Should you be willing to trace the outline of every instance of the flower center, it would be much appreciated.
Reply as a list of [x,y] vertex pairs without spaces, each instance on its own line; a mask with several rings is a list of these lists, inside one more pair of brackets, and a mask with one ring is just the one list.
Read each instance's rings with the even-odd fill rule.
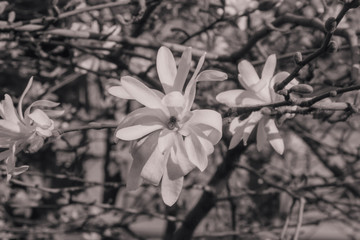
[[175,129],[177,126],[178,128],[177,119],[175,116],[171,116],[169,120],[167,126],[168,124],[168,129],[171,130]]

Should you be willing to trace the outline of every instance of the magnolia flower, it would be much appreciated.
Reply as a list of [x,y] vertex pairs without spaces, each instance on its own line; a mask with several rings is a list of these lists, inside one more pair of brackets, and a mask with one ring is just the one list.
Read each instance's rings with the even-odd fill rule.
[[7,94],[5,94],[5,99],[0,102],[0,128],[0,148],[6,149],[0,153],[0,160],[6,159],[6,161],[8,176],[15,175],[19,174],[27,169],[27,166],[15,168],[15,154],[24,149],[30,152],[35,152],[42,146],[45,138],[51,136],[54,128],[54,122],[48,116],[48,114],[55,116],[62,114],[62,111],[50,110],[42,110],[39,108],[58,106],[58,103],[46,100],[41,100],[33,102],[25,111],[23,115],[22,108],[22,103],[25,96],[32,84],[34,78],[31,78],[26,88],[20,98],[18,105],[18,110],[16,111],[11,97]]
[[[261,79],[260,79],[251,63],[245,60],[241,61],[238,66],[239,73],[238,78],[245,90],[239,89],[226,91],[217,95],[216,99],[220,102],[230,107],[243,107],[276,103],[284,100],[283,96],[274,92],[274,84],[283,80],[290,74],[286,72],[280,72],[273,76],[276,65],[276,56],[273,54],[268,57],[262,72]],[[260,152],[264,147],[267,140],[279,155],[284,152],[284,142],[280,135],[274,119],[267,115],[262,114],[261,111],[256,111],[251,113],[249,117],[242,121],[238,118],[233,119],[230,125],[230,131],[233,135],[229,148],[232,149],[242,140],[246,146],[249,137],[255,126],[258,124],[256,137],[257,141],[257,148]],[[286,88],[290,88],[298,83],[294,80],[288,84]]]
[[166,205],[173,205],[178,198],[182,188],[184,176],[196,167],[202,171],[207,167],[208,157],[214,150],[213,146],[219,141],[222,135],[222,119],[220,114],[212,110],[190,110],[195,98],[196,88],[196,81],[220,81],[227,78],[227,74],[217,71],[209,70],[199,73],[205,58],[205,54],[201,57],[194,73],[183,92],[183,88],[191,65],[191,48],[187,48],[183,53],[177,69],[174,58],[170,50],[162,46],[157,53],[157,71],[165,93],[151,89],[133,77],[127,76],[121,78],[121,86],[114,86],[109,89],[110,94],[125,99],[134,99],[145,106],[130,113],[120,124],[116,132],[116,137],[123,140],[132,141],[131,153],[134,159],[128,175],[127,187],[132,191],[140,185],[142,178],[155,185],[161,183],[162,197]]

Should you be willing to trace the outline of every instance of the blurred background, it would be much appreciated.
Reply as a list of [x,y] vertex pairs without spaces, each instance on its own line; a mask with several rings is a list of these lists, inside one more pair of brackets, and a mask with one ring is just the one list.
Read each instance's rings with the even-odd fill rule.
[[[267,57],[274,53],[278,56],[277,71],[292,71],[296,66],[292,56],[299,51],[305,57],[320,47],[325,37],[324,22],[330,17],[336,17],[344,5],[341,1],[323,0],[215,0],[193,1],[140,0],[136,1],[68,0],[14,0],[0,2],[0,95],[2,100],[5,93],[10,94],[16,104],[30,77],[34,76],[35,82],[23,102],[26,106],[38,99],[47,99],[60,103],[66,114],[56,120],[56,128],[63,129],[86,126],[94,122],[118,124],[127,114],[140,106],[137,102],[115,99],[105,91],[124,75],[134,76],[153,88],[161,88],[156,71],[155,59],[158,48],[163,45],[171,48],[177,60],[187,45],[193,48],[193,66],[204,52],[208,53],[203,69],[216,69],[226,72],[230,78],[225,82],[199,82],[194,108],[205,108],[217,110],[225,116],[229,109],[215,100],[215,96],[222,91],[241,87],[237,79],[237,63],[244,58],[251,61],[260,72]],[[177,203],[171,209],[163,204],[159,188],[145,183],[137,191],[129,192],[125,189],[128,168],[132,160],[129,151],[129,143],[115,140],[113,128],[70,132],[49,139],[38,152],[31,154],[22,152],[17,155],[17,165],[30,164],[30,170],[7,183],[4,167],[0,184],[0,239],[172,239],[175,229],[180,227],[203,193],[216,170],[224,163],[230,134],[228,130],[228,118],[224,118],[224,138],[215,148],[214,154],[209,157],[209,166],[204,172],[192,171],[185,179],[184,188]],[[249,145],[244,154],[236,155],[236,167],[222,180],[223,184],[214,201],[214,205],[196,228],[193,239],[260,239],[292,239],[301,218],[302,224],[299,239],[326,240],[360,239],[359,227],[360,211],[359,116],[349,111],[331,111],[318,109],[283,122],[280,128],[286,147],[284,155],[279,157],[269,146],[259,153],[254,145]],[[358,39],[360,32],[359,9],[352,9],[345,15],[332,39],[334,48],[320,56],[302,69],[296,79],[313,87],[315,92],[303,97],[311,97],[331,90],[359,84],[357,72],[359,61]],[[349,92],[331,99],[359,107],[357,92]],[[299,198],[306,200],[304,205],[300,204]]]

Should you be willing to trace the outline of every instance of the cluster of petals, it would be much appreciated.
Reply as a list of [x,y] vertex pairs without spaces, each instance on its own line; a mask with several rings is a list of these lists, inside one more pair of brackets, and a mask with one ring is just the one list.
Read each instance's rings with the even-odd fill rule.
[[109,93],[119,98],[135,100],[145,106],[132,112],[121,122],[116,131],[116,138],[132,142],[131,152],[133,161],[128,174],[127,187],[131,190],[138,188],[143,179],[155,185],[161,184],[161,192],[163,200],[167,205],[173,205],[177,200],[182,189],[184,176],[196,167],[202,171],[207,167],[208,157],[214,150],[214,146],[222,137],[222,119],[220,114],[215,111],[202,109],[191,111],[196,92],[196,82],[201,81],[222,81],[228,77],[225,73],[213,70],[200,71],[205,59],[205,54],[201,57],[193,75],[183,91],[191,66],[191,48],[187,48],[183,53],[177,68],[175,60],[170,50],[165,47],[161,47],[158,52],[156,62],[157,70],[164,92],[149,88],[139,80],[129,76],[121,77],[120,85],[109,88]]
[[[289,76],[289,73],[285,72],[280,72],[274,75],[276,64],[276,56],[273,54],[268,57],[262,72],[261,78],[260,79],[251,63],[245,60],[241,61],[238,65],[239,74],[238,77],[240,84],[246,89],[236,89],[223,92],[217,95],[216,99],[220,102],[230,107],[245,107],[259,105],[264,105],[276,103],[284,100],[284,96],[277,94],[274,90],[274,85]],[[254,111],[246,119],[242,120],[238,118],[233,119],[229,129],[233,136],[230,142],[230,150],[240,143],[241,139],[246,146],[249,137],[256,125],[257,125],[256,139],[257,148],[260,152],[264,147],[267,140],[277,153],[283,154],[284,150],[284,142],[280,135],[274,119],[271,116],[262,114],[261,111]],[[286,88],[290,88],[298,83],[295,79],[288,84]]]
[[56,116],[62,113],[62,111],[56,110],[46,110],[42,108],[54,107],[58,106],[58,103],[46,100],[39,100],[32,103],[23,114],[22,107],[22,101],[32,85],[33,79],[31,78],[26,88],[20,98],[18,104],[18,108],[16,111],[11,97],[7,94],[5,94],[5,99],[0,102],[0,148],[5,149],[0,152],[0,160],[5,160],[8,177],[8,181],[12,175],[17,175],[27,170],[28,166],[15,167],[15,154],[22,150],[26,150],[30,152],[35,152],[42,146],[45,138],[51,136],[54,128],[54,122],[50,119],[48,115]]

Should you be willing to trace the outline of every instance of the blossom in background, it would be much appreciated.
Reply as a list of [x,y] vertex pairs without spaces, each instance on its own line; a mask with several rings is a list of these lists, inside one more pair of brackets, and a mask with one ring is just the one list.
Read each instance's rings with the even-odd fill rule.
[[[283,80],[290,74],[286,72],[280,72],[274,75],[276,64],[276,56],[273,54],[268,57],[262,72],[261,79],[259,77],[251,63],[245,60],[241,61],[238,66],[239,73],[238,78],[245,90],[239,89],[226,91],[217,95],[216,99],[220,102],[230,107],[243,107],[276,103],[284,100],[283,96],[274,92],[274,84]],[[256,124],[258,124],[256,137],[257,141],[257,148],[260,152],[264,147],[267,140],[279,155],[284,152],[284,142],[280,135],[274,119],[267,115],[263,115],[260,111],[255,111],[250,114],[250,116],[243,120],[237,118],[233,119],[230,125],[230,131],[233,135],[229,148],[232,149],[242,140],[246,146],[248,139]],[[288,84],[286,88],[290,88],[298,83],[294,80]]]
[[55,116],[62,114],[62,111],[54,110],[46,110],[41,108],[55,107],[60,104],[46,100],[41,100],[33,102],[25,111],[23,115],[22,108],[22,103],[25,96],[32,84],[34,78],[31,78],[26,88],[20,97],[17,112],[14,106],[12,99],[8,94],[5,94],[5,99],[0,102],[0,148],[5,149],[4,151],[0,152],[0,161],[5,159],[6,163],[8,175],[8,181],[12,175],[17,175],[27,170],[28,166],[24,166],[17,168],[15,166],[15,154],[24,149],[30,152],[35,152],[42,146],[45,138],[51,136],[54,128],[54,122],[50,119],[48,115]]
[[183,53],[177,69],[174,57],[169,49],[165,47],[161,47],[158,52],[156,61],[158,75],[165,93],[151,89],[135,78],[127,76],[121,78],[120,86],[109,87],[110,94],[125,99],[134,99],[145,106],[130,113],[120,124],[116,132],[116,137],[123,140],[132,141],[131,153],[133,158],[133,162],[128,175],[127,187],[132,191],[140,185],[142,178],[155,185],[161,183],[162,198],[167,205],[173,205],[178,198],[182,188],[184,176],[196,167],[202,171],[207,167],[208,157],[214,150],[214,146],[222,137],[222,119],[220,114],[212,110],[197,110],[191,111],[191,107],[194,101],[196,92],[196,81],[221,81],[227,78],[227,74],[213,70],[207,70],[199,73],[205,58],[205,54],[201,57],[193,75],[183,92],[183,88],[191,66],[191,48],[187,48]]

